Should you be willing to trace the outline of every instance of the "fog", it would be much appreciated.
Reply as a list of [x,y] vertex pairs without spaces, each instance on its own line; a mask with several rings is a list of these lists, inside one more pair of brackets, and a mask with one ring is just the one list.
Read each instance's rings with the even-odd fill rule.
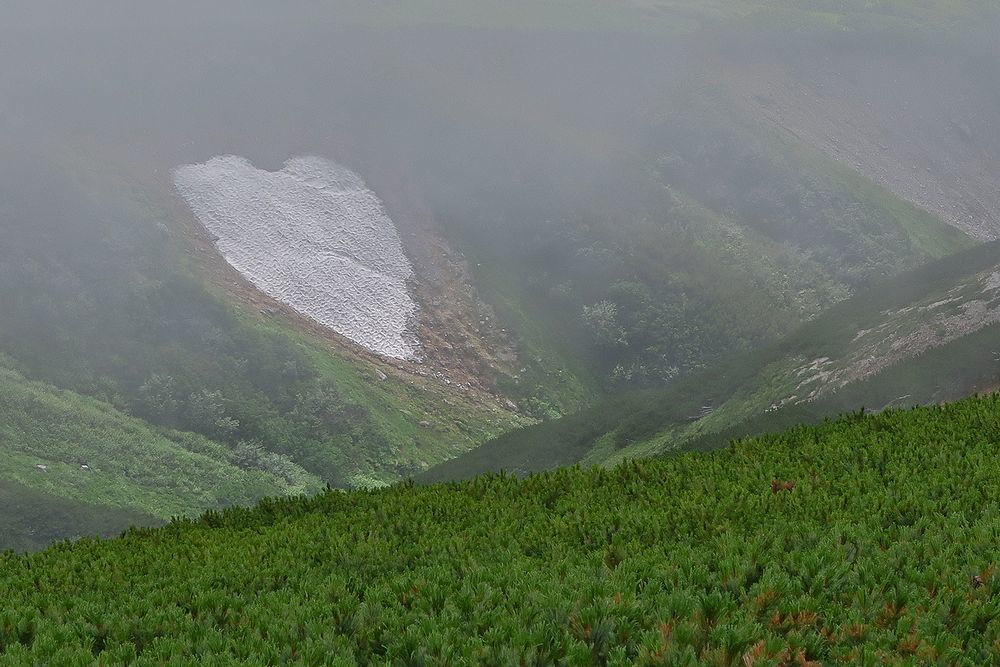
[[526,137],[562,118],[566,134],[582,124],[620,126],[648,76],[630,66],[644,57],[639,47],[624,48],[626,41],[552,32],[538,34],[436,25],[433,21],[414,27],[379,15],[366,22],[352,21],[350,3],[320,11],[318,3],[277,9],[270,3],[220,3],[208,11],[182,2],[167,11],[136,8],[129,4],[96,3],[77,15],[63,7],[45,12],[33,4],[4,21],[3,72],[5,126],[90,142],[142,157],[157,167],[223,153],[239,153],[267,168],[277,168],[290,154],[305,151],[347,154],[359,163],[402,163],[400,170],[435,159],[460,172],[471,162],[497,159],[483,150],[513,152],[531,145]]
[[[436,465],[519,425],[558,418],[634,390],[662,390],[780,341],[825,312],[908,271],[1000,237],[1000,12],[993,2],[823,0],[466,1],[448,0],[163,2],[12,0],[0,7],[0,366],[17,373],[19,392],[32,380],[98,402],[87,408],[185,434],[170,442],[181,467],[200,455],[258,478],[261,495],[313,487],[384,484]],[[90,461],[79,443],[47,451],[62,439],[47,432],[4,442],[26,458],[0,482],[33,486],[39,461],[67,461],[74,475]],[[164,505],[103,497],[68,473],[47,485],[57,496],[151,513]],[[119,450],[99,449],[123,481],[139,476],[133,423]],[[215,480],[190,485],[193,509],[233,502]],[[305,163],[350,176],[348,189],[298,169]],[[181,475],[160,471],[155,482],[170,490]],[[784,369],[810,368],[813,360],[793,357]],[[884,368],[866,355],[859,368]],[[950,330],[969,334],[965,319]]]
[[[670,340],[634,330],[643,351],[624,356],[606,341],[568,332],[594,372],[644,367],[654,385],[702,364],[725,348],[751,346],[775,336],[874,279],[883,278],[936,253],[883,208],[829,179],[825,165],[805,167],[787,146],[796,143],[858,173],[979,241],[1000,236],[1000,200],[991,177],[999,145],[996,50],[990,35],[998,14],[987,2],[948,8],[853,2],[770,3],[745,16],[727,2],[585,3],[574,8],[562,3],[385,2],[310,2],[126,3],[11,2],[0,9],[0,138],[7,170],[32,161],[95,192],[109,186],[132,203],[101,197],[98,205],[113,209],[157,201],[168,219],[191,218],[173,190],[172,170],[223,155],[237,155],[270,172],[297,156],[320,156],[354,169],[384,203],[412,255],[422,252],[411,236],[431,233],[467,258],[526,278],[520,289],[558,292],[547,305],[575,330],[585,307],[628,320],[630,306],[606,287],[626,282],[654,292],[659,326],[677,332]],[[720,285],[734,261],[754,287],[742,296]],[[8,205],[30,215],[29,189],[8,182]],[[732,300],[766,301],[771,313],[744,319]],[[742,249],[719,249],[728,224],[740,230]],[[418,280],[429,273],[425,258],[414,256]],[[688,251],[692,244],[712,250],[699,260]]]

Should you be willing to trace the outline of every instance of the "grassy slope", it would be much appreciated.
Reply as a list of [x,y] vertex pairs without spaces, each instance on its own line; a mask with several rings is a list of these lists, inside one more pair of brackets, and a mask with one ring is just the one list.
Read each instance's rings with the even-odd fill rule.
[[133,526],[157,526],[167,522],[164,518],[140,512],[93,504],[57,496],[7,480],[0,480],[0,550],[9,549],[22,552],[39,550],[61,540],[98,536],[111,537]]
[[909,240],[915,253],[926,258],[942,258],[973,245],[974,241],[960,231],[945,224],[933,214],[895,195],[844,164],[839,163],[819,153],[807,145],[790,142],[786,139],[783,144],[788,152],[823,175],[831,186],[852,193],[870,209],[882,211],[900,228]]
[[[408,373],[394,372],[341,348],[330,345],[281,321],[254,321],[252,326],[279,336],[286,336],[300,347],[321,379],[335,385],[343,397],[355,405],[365,406],[367,423],[379,436],[379,443],[387,443],[387,449],[377,449],[363,439],[352,442],[336,443],[343,448],[344,467],[352,472],[348,479],[352,486],[380,485],[393,482],[415,470],[421,470],[440,461],[449,459],[493,437],[532,421],[483,399],[482,395],[465,393],[435,380]],[[384,381],[378,374],[382,370],[389,370]]]
[[[325,494],[310,500],[270,501],[253,510],[234,509],[109,541],[86,540],[28,556],[0,556],[0,582],[8,602],[0,617],[0,652],[15,662],[164,661],[357,662],[639,664],[704,662],[721,664],[906,663],[983,664],[1000,648],[1000,581],[995,575],[1000,499],[1000,397],[972,398],[952,405],[845,418],[734,444],[722,451],[631,463],[615,469],[566,469],[524,479],[493,475],[458,484]],[[772,481],[795,482],[792,491],[772,492]]]
[[[5,462],[0,477],[4,487],[4,521],[15,526],[0,532],[0,544],[16,544],[24,536],[17,504],[40,498],[56,506],[73,502],[97,512],[97,507],[105,508],[108,524],[121,526],[122,519],[138,520],[142,515],[164,520],[233,504],[249,504],[264,496],[313,492],[323,487],[320,479],[295,466],[288,466],[286,477],[258,470],[237,467],[231,449],[194,434],[156,429],[101,402],[37,382],[28,381],[18,373],[0,367],[0,454]],[[61,537],[87,532],[76,528],[61,534],[53,523],[46,521],[26,528]],[[18,492],[29,489],[24,498],[18,500]]]
[[[997,325],[990,326],[889,368],[868,379],[847,386],[816,401],[765,412],[773,404],[795,392],[799,368],[818,357],[850,358],[858,332],[885,321],[885,311],[934,300],[975,273],[997,267],[997,243],[976,247],[901,276],[838,305],[778,343],[748,354],[736,355],[663,390],[620,396],[562,419],[508,433],[463,456],[428,471],[420,479],[433,481],[468,477],[482,472],[502,469],[523,473],[580,462],[600,463],[676,449],[693,440],[722,444],[726,439],[712,434],[741,435],[801,421],[815,419],[864,406],[874,410],[905,396],[900,404],[916,404],[952,400],[995,384],[1000,374],[1000,365],[994,356]],[[706,404],[715,412],[700,419],[694,419]]]

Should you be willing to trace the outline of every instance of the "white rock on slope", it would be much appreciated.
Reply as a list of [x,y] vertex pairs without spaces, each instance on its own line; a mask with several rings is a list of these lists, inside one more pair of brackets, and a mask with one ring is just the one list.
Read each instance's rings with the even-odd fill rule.
[[217,238],[216,245],[223,257],[260,290],[310,318],[374,352],[394,358],[417,359],[420,346],[412,329],[418,311],[406,285],[414,272],[404,252],[396,229],[379,199],[352,170],[317,156],[288,159],[283,169],[274,172],[258,169],[241,156],[218,156],[204,163],[179,167],[173,173],[175,186],[203,225]]

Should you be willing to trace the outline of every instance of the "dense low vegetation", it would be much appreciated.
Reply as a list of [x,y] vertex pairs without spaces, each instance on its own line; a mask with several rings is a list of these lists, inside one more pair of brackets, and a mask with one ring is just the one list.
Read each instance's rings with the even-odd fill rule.
[[995,547],[1000,529],[1000,398],[993,396],[937,407],[849,417],[738,443],[722,451],[635,462],[613,469],[565,469],[523,479],[503,475],[425,487],[404,484],[380,491],[329,492],[311,499],[269,500],[255,509],[232,509],[157,529],[133,530],[120,539],[59,545],[32,556],[0,556],[0,652],[11,661],[83,664],[93,661],[155,664],[164,661],[341,664],[694,664],[928,663],[985,664],[1000,648],[1000,606]]
[[[323,489],[322,481],[285,457],[244,443],[232,449],[197,434],[158,429],[97,400],[35,382],[0,366],[0,454],[5,462],[0,474],[0,514],[4,525],[0,532],[0,548],[16,546],[36,532],[57,539],[92,532],[85,526],[72,527],[59,520],[57,510],[47,516],[24,509],[38,504],[38,496],[61,506],[72,507],[75,502],[95,514],[103,507],[106,525],[121,530],[142,515],[164,521],[179,515],[196,515],[205,509],[252,503],[265,496],[308,493]],[[18,494],[30,488],[34,491],[19,499]]]

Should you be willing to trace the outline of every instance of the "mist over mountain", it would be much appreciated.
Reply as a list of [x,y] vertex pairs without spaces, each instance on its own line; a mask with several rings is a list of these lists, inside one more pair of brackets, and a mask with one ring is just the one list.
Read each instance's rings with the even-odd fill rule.
[[[0,579],[21,607],[0,612],[0,657],[25,662],[158,661],[171,654],[192,661],[812,664],[863,659],[951,661],[961,645],[981,656],[996,648],[992,567],[981,539],[999,499],[985,486],[942,502],[946,486],[979,465],[984,485],[995,475],[993,393],[1000,384],[1000,6],[989,0],[337,0],[172,2],[9,0],[0,6]],[[145,629],[120,620],[123,601],[51,577],[47,589],[27,574],[42,563],[80,569],[111,558],[144,583],[128,593],[163,620]],[[259,578],[242,581],[230,565],[269,546],[248,540],[241,530],[301,551],[285,587],[270,555]],[[290,587],[328,576],[336,611],[309,612],[295,628],[261,620],[289,616]],[[184,592],[182,559],[171,539],[215,554],[223,582],[213,587],[211,567],[198,572],[201,590]],[[509,587],[488,564],[493,508],[515,564]],[[846,593],[848,580],[872,584],[872,571],[898,572],[901,584],[872,594],[877,606]],[[869,517],[856,501],[873,483],[892,490]],[[922,552],[908,529],[956,546]],[[712,526],[742,526],[741,542],[725,541]],[[77,601],[111,610],[80,621]],[[648,572],[672,573],[644,598]],[[670,534],[645,533],[642,524],[671,520]],[[281,591],[259,609],[244,594]],[[945,525],[936,515],[944,502],[959,522]],[[366,564],[350,554],[350,539],[364,545]],[[182,569],[152,573],[158,557]],[[192,639],[203,624],[212,648]],[[516,516],[532,526],[516,539]]]

